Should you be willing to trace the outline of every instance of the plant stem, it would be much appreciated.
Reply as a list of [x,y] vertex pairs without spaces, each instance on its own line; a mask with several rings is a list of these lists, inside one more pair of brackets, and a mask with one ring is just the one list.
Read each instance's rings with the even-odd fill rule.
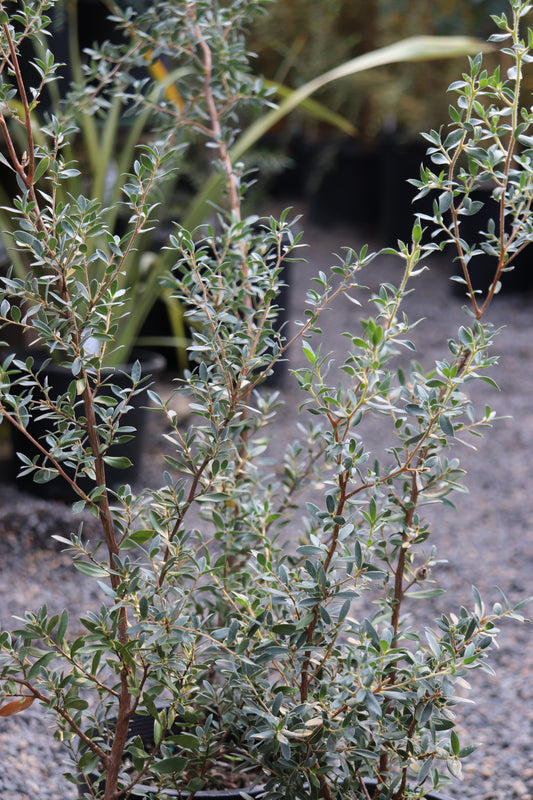
[[[391,622],[395,637],[398,635],[402,601],[404,596],[404,590],[403,585],[409,537],[407,532],[412,525],[418,501],[419,491],[417,483],[418,477],[417,469],[412,469],[411,482],[411,488],[408,508],[405,515],[402,535],[403,545],[399,549],[398,559],[395,572],[395,577],[393,603]],[[418,465],[424,461],[425,454],[421,453],[418,459]]]

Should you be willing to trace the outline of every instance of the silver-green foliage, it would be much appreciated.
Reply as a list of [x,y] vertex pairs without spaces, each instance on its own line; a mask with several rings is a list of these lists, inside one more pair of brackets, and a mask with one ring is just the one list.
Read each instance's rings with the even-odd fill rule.
[[[29,329],[50,354],[57,353],[73,378],[66,396],[55,399],[31,360],[5,359],[0,370],[0,413],[22,431],[32,417],[46,414],[51,432],[40,444],[41,456],[22,467],[43,481],[63,475],[65,463],[75,467],[68,479],[80,498],[75,510],[89,509],[100,522],[101,541],[86,541],[82,529],[65,542],[77,569],[100,586],[102,606],[70,626],[67,611],[51,616],[45,606],[27,614],[17,630],[0,632],[0,688],[5,704],[40,700],[71,757],[70,780],[83,782],[86,797],[124,798],[149,781],[172,790],[194,792],[204,787],[224,759],[250,769],[269,798],[368,798],[366,779],[377,779],[378,798],[419,797],[460,773],[462,760],[472,748],[460,744],[453,716],[455,681],[471,669],[482,668],[502,617],[522,618],[504,599],[487,612],[476,589],[472,608],[442,613],[432,628],[417,629],[407,616],[411,604],[440,594],[426,579],[436,556],[423,505],[448,499],[462,479],[458,461],[448,449],[491,423],[492,411],[474,412],[467,390],[473,380],[491,380],[493,329],[483,317],[503,271],[531,237],[531,111],[520,106],[521,65],[528,59],[533,35],[523,41],[518,22],[530,6],[512,0],[512,20],[495,19],[515,66],[506,78],[484,74],[480,57],[451,89],[458,95],[447,130],[428,134],[435,171],[424,169],[417,183],[423,195],[436,190],[434,214],[414,221],[411,241],[391,250],[403,268],[397,286],[385,282],[369,300],[369,316],[346,335],[347,351],[341,363],[319,347],[321,316],[342,295],[360,304],[365,297],[361,277],[380,254],[348,250],[328,275],[320,271],[309,294],[306,314],[289,342],[274,324],[283,262],[300,244],[286,213],[278,220],[241,217],[242,174],[227,156],[236,132],[227,81],[244,82],[239,30],[256,3],[168,0],[149,13],[146,29],[137,21],[134,55],[142,61],[146,49],[193,54],[197,70],[184,85],[183,102],[200,107],[206,141],[225,178],[228,203],[213,225],[191,231],[177,224],[169,245],[173,267],[164,277],[164,286],[186,305],[196,334],[189,354],[196,365],[176,387],[190,394],[193,423],[184,428],[168,403],[152,392],[156,412],[164,415],[171,446],[160,489],[110,488],[106,476],[116,438],[128,435],[127,411],[144,378],[137,364],[127,391],[100,377],[103,350],[114,346],[115,319],[122,313],[119,277],[130,240],[107,235],[107,251],[90,251],[91,236],[101,234],[98,207],[81,195],[57,206],[54,187],[61,181],[61,161],[36,149],[19,162],[20,193],[14,211],[21,224],[14,243],[30,253],[36,272],[23,280],[11,276],[1,282],[0,317]],[[429,371],[412,359],[411,329],[402,304],[429,256],[442,246],[431,234],[454,243],[471,300],[464,324]],[[257,387],[299,341],[308,363],[293,374],[303,394],[301,439],[287,445],[283,471],[277,478],[264,453],[270,419],[282,411],[279,398]],[[166,157],[153,144],[140,152],[127,192],[134,228],[145,226],[151,213],[146,186],[165,170]],[[491,178],[500,213],[478,246],[461,239],[461,218],[481,210],[469,197],[479,181]],[[466,267],[479,249],[494,256],[493,284],[485,300],[473,293]],[[23,18],[2,6],[3,90],[14,63],[6,48]],[[154,746],[148,750],[141,739],[126,740],[133,712],[153,718]],[[361,433],[366,417],[374,417],[390,445],[378,460]],[[35,189],[36,175],[45,159],[51,185],[44,193]],[[297,501],[303,488],[315,484],[313,502],[302,508]],[[176,108],[169,108],[170,126],[161,132],[171,138]],[[141,85],[130,96],[142,105]],[[84,475],[93,480],[90,492],[80,480]],[[106,70],[114,64],[111,50],[104,60]],[[135,771],[127,771],[125,751]]]

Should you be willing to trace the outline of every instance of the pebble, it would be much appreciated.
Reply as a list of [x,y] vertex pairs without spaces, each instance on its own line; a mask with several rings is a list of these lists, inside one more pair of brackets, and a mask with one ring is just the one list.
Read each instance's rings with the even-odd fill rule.
[[513,782],[511,786],[511,793],[522,800],[526,800],[529,797],[528,790],[526,786],[522,780],[518,780]]

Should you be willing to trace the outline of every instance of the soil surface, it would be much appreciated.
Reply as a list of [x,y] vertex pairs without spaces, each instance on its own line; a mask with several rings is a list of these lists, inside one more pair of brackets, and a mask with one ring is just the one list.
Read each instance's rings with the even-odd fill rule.
[[[533,592],[533,487],[531,461],[533,446],[533,296],[525,293],[498,296],[488,316],[496,327],[504,326],[495,347],[501,358],[493,374],[500,387],[499,393],[484,383],[473,387],[474,404],[481,408],[488,403],[502,416],[476,443],[477,451],[458,445],[453,450],[466,470],[467,493],[455,496],[456,510],[437,505],[430,516],[439,558],[448,560],[433,570],[431,578],[447,591],[429,610],[432,615],[470,603],[472,583],[477,586],[488,605],[498,599],[497,585],[515,602]],[[465,764],[463,782],[454,782],[446,793],[460,800],[533,800],[533,767],[530,760],[533,743],[533,630],[530,624],[505,624],[491,662],[495,675],[479,671],[472,674],[468,696],[476,700],[458,707],[460,746],[479,741],[480,747]],[[68,608],[72,618],[99,601],[93,585],[74,571],[51,537],[55,532],[67,536],[80,522],[63,503],[34,498],[19,491],[11,482],[0,481],[0,626],[13,628],[13,617],[46,601],[50,609]],[[74,800],[77,790],[62,778],[62,747],[53,741],[44,711],[35,704],[22,714],[0,720],[0,796],[5,800]],[[408,297],[404,308],[411,319],[425,318],[416,330],[417,357],[424,365],[446,356],[446,342],[465,321],[461,300],[451,293],[451,260],[439,255],[415,284],[416,290]],[[305,294],[313,275],[335,263],[333,253],[342,251],[343,246],[361,247],[361,238],[355,230],[343,227],[326,230],[308,225],[304,218],[301,222],[309,248],[303,253],[308,263],[291,265],[289,316],[293,332],[294,320],[303,318]],[[323,317],[324,350],[340,355],[346,344],[340,333],[357,328],[357,317],[370,312],[341,301]],[[273,427],[273,457],[295,433],[299,393],[289,375],[280,390],[286,406]],[[376,289],[381,282],[398,280],[399,266],[393,258],[382,256],[361,277],[361,283]],[[151,450],[145,466],[146,483],[158,482],[161,431],[154,420]],[[291,367],[304,363],[298,348],[291,356]],[[368,430],[376,448],[381,446],[379,430]],[[89,516],[85,521],[87,534],[95,523]]]

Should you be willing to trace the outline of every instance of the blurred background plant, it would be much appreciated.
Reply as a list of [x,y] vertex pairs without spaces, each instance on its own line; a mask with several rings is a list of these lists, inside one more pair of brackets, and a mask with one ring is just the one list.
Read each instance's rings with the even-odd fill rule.
[[[105,229],[120,237],[127,228],[129,213],[124,201],[124,190],[131,177],[130,173],[140,145],[153,141],[153,113],[148,104],[139,114],[131,114],[122,90],[125,86],[118,75],[111,81],[103,76],[100,85],[89,78],[90,48],[95,42],[108,40],[127,50],[127,37],[109,18],[110,10],[101,2],[69,0],[52,4],[49,10],[51,36],[29,37],[23,42],[22,72],[26,85],[34,87],[34,99],[30,107],[32,128],[37,143],[44,153],[48,144],[43,128],[52,117],[60,120],[67,158],[76,163],[76,168],[70,169],[58,189],[61,201],[84,194],[99,204],[101,220]],[[183,370],[187,364],[185,353],[186,331],[180,306],[165,295],[155,281],[149,281],[150,275],[163,269],[156,266],[164,240],[160,225],[168,224],[174,210],[171,200],[178,204],[178,184],[174,171],[175,161],[154,188],[151,199],[159,204],[159,224],[146,229],[125,258],[121,284],[129,290],[135,314],[119,330],[117,360],[127,360],[134,345],[151,344],[176,355],[178,367]],[[4,234],[13,233],[16,224],[6,209],[20,187],[4,156],[2,170],[0,223]],[[146,99],[155,98],[166,78],[166,71],[157,60],[136,71],[139,79],[147,82]],[[23,151],[25,147],[25,127],[16,123],[25,119],[21,100],[14,96],[10,102],[9,130],[16,145]],[[169,324],[157,329],[157,337],[143,337],[143,329],[152,310],[163,297]],[[59,80],[40,83],[34,63],[46,64],[48,47],[54,53]],[[17,248],[10,248],[7,259],[18,278],[23,279],[31,268],[27,256]],[[105,237],[93,238],[91,245],[94,252],[99,248],[108,249]],[[4,135],[1,150],[8,146]]]
[[[129,214],[123,195],[139,146],[159,137],[158,118],[149,99],[163,91],[176,110],[180,108],[182,87],[187,80],[187,65],[173,63],[167,56],[146,54],[132,72],[147,102],[140,110],[126,95],[118,75],[97,74],[102,63],[97,50],[104,41],[124,51],[135,45],[135,16],[142,11],[142,0],[134,4],[129,26],[121,30],[117,25],[121,7],[98,0],[58,0],[45,4],[51,20],[49,35],[29,36],[21,43],[23,79],[36,92],[30,107],[32,130],[38,147],[46,149],[45,125],[51,114],[61,120],[62,136],[69,140],[63,152],[78,164],[64,175],[57,189],[64,200],[84,194],[99,204],[102,227],[120,238],[125,233]],[[171,370],[183,374],[188,365],[187,349],[192,322],[186,318],[182,304],[160,285],[160,277],[168,267],[169,251],[164,247],[172,230],[171,220],[178,220],[191,229],[213,216],[215,206],[221,202],[221,175],[214,173],[203,143],[197,143],[185,124],[180,126],[180,147],[172,143],[172,162],[153,188],[152,201],[158,203],[157,224],[147,225],[126,256],[120,282],[129,295],[131,314],[118,320],[117,346],[108,360],[114,364],[126,361],[135,346],[145,346],[162,352]],[[296,96],[287,88],[276,96],[282,107],[276,112],[262,105],[260,111],[241,113],[241,132],[229,152],[234,163],[246,159],[246,168],[259,171],[264,185],[269,172],[276,175],[290,164],[290,148],[273,151],[258,147],[269,131],[297,117],[293,111],[302,108],[310,125],[326,125],[331,138],[337,129],[356,133],[348,119],[334,112],[335,104],[315,104],[312,97],[323,81],[314,82],[318,71],[331,65],[350,65],[349,56],[360,51],[367,60],[366,41],[354,49],[364,29],[365,17],[356,4],[348,13],[346,3],[317,3],[312,16],[304,12],[303,4],[269,4],[269,11],[288,14],[281,29],[288,30],[294,21],[301,32],[301,42],[293,53],[294,69],[301,70],[307,84],[293,78],[294,70],[278,69],[268,55],[267,41],[258,42],[262,50],[254,73],[267,68],[272,89],[280,79],[299,90]],[[0,269],[11,268],[22,281],[31,269],[27,253],[9,244],[16,227],[14,218],[5,210],[20,189],[15,173],[9,168],[6,135],[0,131]],[[353,71],[366,73],[382,59],[431,58],[429,48],[414,42],[399,53],[377,54],[372,62],[353,63]],[[6,123],[21,156],[25,150],[23,110],[20,99],[12,95]],[[44,81],[32,62],[47,63],[47,47],[54,53],[59,81]],[[12,326],[3,333],[10,347],[25,346],[29,339]],[[351,80],[327,79],[328,92],[344,94]],[[333,51],[319,30],[335,32],[335,62],[326,58]],[[321,57],[307,58],[302,46],[309,41],[322,51]],[[102,235],[89,243],[93,251],[109,248]],[[462,41],[461,52],[477,52],[478,42]],[[353,198],[341,201],[341,212],[351,214]],[[307,162],[306,182],[317,174]],[[10,438],[5,425],[0,425],[0,439]],[[257,205],[258,197],[250,192],[251,203]],[[314,24],[312,37],[306,33],[308,25]],[[334,194],[342,199],[341,184]],[[362,207],[372,208],[365,196]],[[351,97],[365,97],[358,90]],[[291,192],[296,187],[290,176]],[[256,47],[254,31],[251,44]]]
[[[425,147],[418,132],[439,126],[447,114],[446,89],[462,67],[459,58],[440,58],[424,64],[406,61],[358,73],[320,89],[313,98],[345,121],[344,129],[334,127],[323,118],[313,117],[300,109],[276,128],[262,148],[262,158],[266,162],[269,151],[283,155],[286,161],[271,182],[271,192],[282,197],[303,196],[308,200],[313,221],[329,225],[339,220],[362,226],[386,241],[408,235],[409,219],[403,217],[402,209],[409,206],[414,194],[406,184],[424,156]],[[499,13],[505,6],[504,0],[436,0],[430,4],[422,0],[377,0],[371,3],[346,0],[287,0],[272,7],[268,16],[257,20],[252,28],[250,45],[258,54],[258,70],[293,88],[300,87],[313,76],[332,68],[337,63],[375,50],[412,36],[447,36],[466,35],[485,40],[490,29],[490,14]],[[381,172],[380,185],[376,188],[371,176]],[[495,53],[487,62],[493,68],[498,57]]]
[[[143,4],[134,5],[126,26],[119,26],[120,6],[91,0],[61,0],[50,5],[52,37],[27,40],[23,51],[24,79],[36,89],[30,117],[37,143],[45,149],[44,123],[52,115],[60,119],[70,158],[80,165],[63,176],[63,199],[83,193],[100,204],[102,222],[115,235],[121,237],[127,225],[128,213],[122,199],[138,146],[159,138],[161,117],[154,101],[163,92],[177,113],[183,116],[177,136],[163,146],[168,149],[165,177],[159,179],[150,198],[158,205],[157,224],[147,226],[125,259],[121,282],[132,299],[132,315],[119,324],[116,360],[126,358],[136,344],[152,346],[162,351],[182,373],[187,366],[186,345],[188,337],[182,306],[160,287],[160,277],[168,266],[167,242],[173,219],[191,228],[207,220],[220,202],[220,176],[213,174],[211,159],[205,157],[204,143],[195,141],[191,131],[197,123],[194,105],[181,105],[190,77],[190,66],[147,51],[135,65],[126,81],[135,82],[136,90],[127,96],[124,70],[106,74],[97,44],[106,41],[119,52],[136,50],[135,19]],[[385,108],[382,97],[363,79],[355,86],[350,78],[338,79],[343,74],[382,75],[383,70],[367,69],[381,63],[433,58],[432,48],[414,40],[398,53],[378,50],[373,63],[350,61],[350,56],[364,56],[383,43],[420,32],[418,21],[403,25],[395,38],[391,21],[389,38],[377,35],[378,22],[392,12],[377,6],[369,11],[360,4],[314,2],[312,9],[300,0],[269,5],[274,21],[261,23],[253,29],[249,45],[259,53],[254,72],[268,75],[267,91],[278,88],[279,112],[268,111],[267,93],[262,92],[260,105],[248,106],[240,113],[241,135],[234,138],[230,154],[234,162],[245,160],[245,168],[260,169],[263,181],[269,170],[277,172],[287,166],[291,154],[282,142],[273,155],[256,146],[270,130],[278,130],[283,124],[290,133],[302,115],[288,114],[298,107],[305,116],[306,131],[324,129],[336,147],[334,130],[354,137],[357,133],[354,122],[368,114],[370,107]],[[32,64],[35,55],[45,65],[48,45],[54,53],[62,81],[38,87],[40,77]],[[16,96],[10,100],[11,128],[15,143],[24,150],[24,126],[16,125],[16,118],[24,122],[24,113]],[[3,163],[0,203],[5,208],[19,188],[14,173]],[[10,254],[16,276],[23,278],[30,268],[23,253],[14,249]],[[0,210],[0,223],[5,234],[14,230],[8,212]],[[305,162],[305,182],[312,182],[320,174],[310,162]],[[464,39],[458,47],[460,53],[477,51],[478,44]],[[444,59],[457,50],[458,44],[442,40]],[[330,74],[329,67],[348,67],[345,73]],[[144,100],[141,108],[132,96],[139,89]],[[94,239],[90,246],[95,250],[108,245]],[[338,191],[341,205],[350,207]]]
[[[436,0],[430,4],[421,0],[377,0],[373,3],[345,0],[288,0],[271,6],[270,13],[254,22],[249,43],[258,56],[258,71],[285,85],[295,88],[342,62],[413,35],[467,35],[486,40],[490,25],[490,14],[500,12],[506,5],[504,0]],[[372,140],[391,125],[411,135],[440,123],[447,111],[445,89],[457,73],[458,63],[438,60],[420,70],[419,65],[406,62],[400,66],[386,66],[325,87],[317,93],[316,99],[346,119],[356,130],[359,137]],[[301,112],[293,115],[288,123],[292,133],[303,133],[309,138],[331,136],[332,130]]]

